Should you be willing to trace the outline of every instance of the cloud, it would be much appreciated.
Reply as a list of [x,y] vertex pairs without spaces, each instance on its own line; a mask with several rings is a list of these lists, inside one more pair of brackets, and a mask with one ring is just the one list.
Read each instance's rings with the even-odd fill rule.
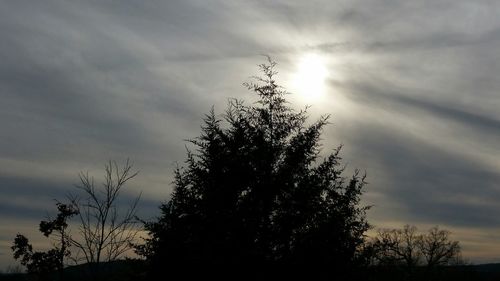
[[[131,187],[143,191],[145,216],[155,216],[159,202],[169,197],[173,162],[182,163],[185,156],[184,140],[198,135],[201,117],[213,106],[221,113],[230,97],[243,98],[250,104],[256,99],[240,85],[256,72],[260,54],[271,54],[279,63],[280,76],[289,77],[294,63],[302,54],[314,51],[334,62],[331,67],[338,75],[330,80],[330,99],[313,106],[312,116],[324,110],[332,110],[334,126],[325,133],[325,147],[344,143],[344,158],[351,166],[366,169],[369,176],[367,203],[376,204],[370,214],[374,224],[381,226],[396,223],[442,224],[462,232],[461,239],[470,242],[468,250],[475,258],[494,256],[484,245],[474,248],[479,238],[469,233],[491,233],[500,222],[492,214],[499,212],[494,201],[497,196],[500,114],[498,49],[500,45],[499,3],[495,1],[472,2],[468,1],[274,1],[270,2],[186,1],[54,1],[9,1],[0,3],[0,191],[4,200],[0,213],[7,220],[41,220],[40,214],[53,207],[53,198],[60,198],[76,179],[78,171],[88,171],[98,176],[106,160],[130,158],[141,172]],[[0,263],[10,263],[3,255]]]
[[[417,223],[438,224],[459,227],[467,226],[471,227],[490,228],[497,227],[500,222],[494,214],[500,210],[494,199],[500,196],[500,191],[497,186],[500,175],[489,167],[475,161],[433,146],[421,141],[416,140],[403,132],[392,132],[380,126],[372,126],[371,129],[364,128],[350,144],[358,149],[356,162],[364,162],[368,169],[370,185],[367,192],[381,193],[384,199],[376,202],[375,211],[383,213],[380,220],[396,220]],[[396,207],[404,212],[398,214],[393,211]]]

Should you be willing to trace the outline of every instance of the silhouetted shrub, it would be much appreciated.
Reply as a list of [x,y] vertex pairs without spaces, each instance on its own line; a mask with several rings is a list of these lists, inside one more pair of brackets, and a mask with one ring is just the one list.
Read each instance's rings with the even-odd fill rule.
[[39,227],[40,232],[47,237],[55,237],[54,247],[46,252],[33,251],[33,247],[29,242],[28,238],[21,234],[17,234],[12,247],[13,255],[16,260],[19,259],[22,265],[27,267],[28,273],[37,275],[41,279],[48,279],[51,274],[56,271],[62,276],[64,265],[64,259],[70,256],[70,238],[67,231],[68,225],[67,221],[78,212],[69,205],[56,203],[59,213],[55,219],[46,221],[41,221]]

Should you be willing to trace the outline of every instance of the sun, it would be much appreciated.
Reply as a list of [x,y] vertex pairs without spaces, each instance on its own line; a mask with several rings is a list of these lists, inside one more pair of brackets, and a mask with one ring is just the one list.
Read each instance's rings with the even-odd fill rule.
[[292,84],[293,92],[295,92],[303,99],[309,102],[317,101],[324,96],[326,89],[326,81],[329,75],[327,67],[327,60],[319,54],[310,53],[302,56],[299,60],[296,66],[296,71],[292,78],[293,80]]

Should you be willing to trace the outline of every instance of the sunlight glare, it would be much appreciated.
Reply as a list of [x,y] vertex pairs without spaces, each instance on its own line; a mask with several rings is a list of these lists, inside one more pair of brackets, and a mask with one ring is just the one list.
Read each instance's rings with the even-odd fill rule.
[[293,78],[293,90],[303,99],[309,101],[318,101],[325,93],[326,87],[325,83],[328,76],[328,71],[326,65],[326,59],[317,54],[311,53],[303,56],[299,61],[297,65],[296,72]]

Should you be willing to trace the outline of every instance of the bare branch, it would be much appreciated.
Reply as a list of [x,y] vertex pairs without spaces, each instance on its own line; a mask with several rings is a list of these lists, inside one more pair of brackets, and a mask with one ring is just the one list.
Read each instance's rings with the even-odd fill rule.
[[[79,213],[78,219],[79,223],[79,238],[71,238],[72,245],[77,248],[82,255],[86,262],[97,262],[114,260],[119,258],[131,249],[132,245],[135,241],[139,229],[136,227],[135,220],[137,208],[141,195],[137,196],[129,205],[126,211],[122,212],[119,207],[119,198],[122,190],[128,181],[134,178],[139,173],[132,170],[133,166],[128,159],[121,168],[115,161],[109,161],[104,168],[104,179],[100,189],[95,189],[94,178],[87,173],[79,173],[80,184],[75,187],[82,193],[80,196],[72,195],[68,197],[71,203]],[[78,260],[77,256],[74,260]]]

